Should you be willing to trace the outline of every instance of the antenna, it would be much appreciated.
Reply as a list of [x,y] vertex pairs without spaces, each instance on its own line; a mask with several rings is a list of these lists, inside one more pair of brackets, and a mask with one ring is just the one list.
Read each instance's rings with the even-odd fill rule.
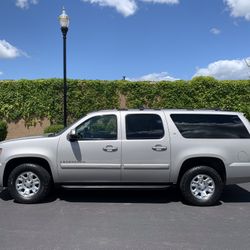
[[[246,58],[244,60],[248,68],[250,69],[250,62],[248,62]],[[250,72],[248,72],[248,77],[250,80]]]
[[250,63],[246,60],[248,59],[244,59],[245,62],[248,67],[250,67]]

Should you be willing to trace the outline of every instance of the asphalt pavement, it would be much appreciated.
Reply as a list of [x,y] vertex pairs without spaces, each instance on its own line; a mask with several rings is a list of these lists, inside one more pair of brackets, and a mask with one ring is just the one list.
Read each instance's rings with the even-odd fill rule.
[[81,191],[71,190],[59,190],[44,203],[32,205],[17,204],[11,199],[6,189],[0,192],[0,249],[23,250],[41,250],[45,249],[60,250],[76,250],[81,249],[92,250],[117,250],[122,249],[137,250],[182,249],[250,249],[250,183],[245,184],[228,186],[223,193],[220,203],[212,207],[195,207],[184,204],[177,190],[171,187],[163,190],[85,190]]

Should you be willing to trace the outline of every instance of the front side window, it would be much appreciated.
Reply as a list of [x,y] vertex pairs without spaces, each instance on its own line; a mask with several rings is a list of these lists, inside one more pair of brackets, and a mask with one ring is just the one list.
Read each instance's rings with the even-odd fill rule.
[[101,116],[96,116],[91,118],[84,122],[76,128],[76,133],[80,141],[81,140],[116,140],[117,138],[117,117],[114,115],[105,115]]
[[206,138],[210,139],[243,138],[250,138],[250,134],[240,119],[237,115],[222,115],[200,114],[172,114],[171,117],[176,126],[183,137],[188,138]]
[[128,140],[145,139],[161,139],[164,135],[164,130],[162,120],[160,116],[155,114],[131,114],[126,116],[126,137]]

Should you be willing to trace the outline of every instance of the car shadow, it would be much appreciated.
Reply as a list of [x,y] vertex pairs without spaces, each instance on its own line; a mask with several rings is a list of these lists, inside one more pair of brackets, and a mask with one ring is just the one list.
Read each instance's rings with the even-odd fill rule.
[[[0,200],[7,201],[13,200],[13,199],[9,193],[8,189],[6,188],[2,188],[4,189],[0,189]],[[51,192],[51,194],[42,202],[40,203],[49,203],[55,201],[57,198],[58,200],[58,197],[56,193],[57,192]],[[13,202],[17,203],[14,201],[13,201]]]
[[4,201],[8,201],[13,199],[12,198],[9,193],[7,189],[3,188],[1,189],[0,190],[0,199]]
[[238,185],[229,185],[225,187],[221,197],[221,201],[225,203],[250,203],[250,192],[247,190],[243,188]]
[[[133,190],[129,189],[129,190],[124,189],[120,190],[78,190],[60,189],[57,191],[57,195],[60,200],[64,200],[70,202],[84,202],[107,203],[159,203],[182,202],[186,204],[183,200],[179,190],[176,187],[173,186],[162,189],[143,189],[139,190],[135,189]],[[220,205],[223,203],[245,203],[250,202],[250,192],[243,188],[238,185],[229,185],[225,187],[220,200],[216,205]]]
[[[159,189],[82,189],[82,190],[58,188],[53,191],[46,200],[41,203],[49,203],[59,199],[64,201],[71,202],[83,202],[100,203],[161,203],[178,202],[181,200],[181,196],[177,188],[171,187]],[[0,200],[7,201],[13,200],[6,188],[1,191],[0,189]]]
[[159,189],[106,189],[98,190],[100,189],[92,190],[76,190],[62,189],[58,190],[57,194],[59,199],[70,202],[81,202],[104,203],[161,203],[178,202],[182,199],[177,188],[171,187]]
[[[65,189],[61,188],[57,189],[44,201],[41,203],[49,203],[59,199],[67,202],[90,203],[155,203],[155,204],[159,203],[182,202],[185,204],[182,199],[181,195],[179,191],[175,186],[159,189],[87,189],[79,190]],[[230,185],[225,187],[221,197],[220,202],[216,205],[220,205],[223,203],[245,203],[250,202],[250,192],[247,190],[237,185]],[[13,200],[9,193],[7,189],[2,189],[4,190],[0,190],[0,200],[6,201]]]

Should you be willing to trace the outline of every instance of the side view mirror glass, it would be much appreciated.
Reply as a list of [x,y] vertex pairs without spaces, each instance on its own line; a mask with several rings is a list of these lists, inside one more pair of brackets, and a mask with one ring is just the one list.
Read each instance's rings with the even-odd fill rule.
[[74,129],[72,130],[71,130],[67,136],[67,139],[72,142],[73,141],[77,141],[79,138],[77,134],[76,135],[76,130]]

